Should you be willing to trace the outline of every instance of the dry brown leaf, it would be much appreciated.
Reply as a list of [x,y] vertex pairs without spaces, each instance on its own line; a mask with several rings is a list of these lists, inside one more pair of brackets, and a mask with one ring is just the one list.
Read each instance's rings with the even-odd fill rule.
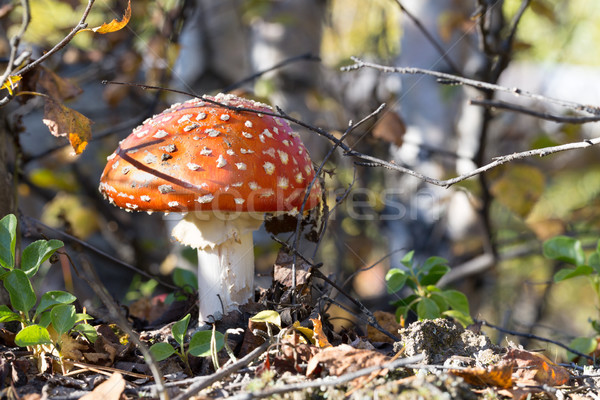
[[43,66],[37,82],[41,87],[45,89],[46,94],[57,100],[67,100],[75,97],[82,93],[82,89],[68,80],[61,77],[52,71],[44,67]]
[[356,349],[348,345],[343,344],[338,346],[324,349],[310,360],[307,366],[306,376],[317,376],[324,369],[329,376],[338,376],[364,368],[377,365],[381,365],[390,361],[390,357],[384,355],[376,351]]
[[128,23],[131,17],[131,0],[129,0],[127,8],[123,17],[121,21],[118,21],[114,18],[110,23],[106,23],[98,27],[91,28],[87,28],[80,31],[78,33],[86,31],[91,31],[97,33],[104,34],[114,32],[120,30],[125,27]]
[[[395,315],[391,313],[382,311],[375,311],[374,316],[380,326],[386,330],[391,333],[397,333],[402,328],[400,324],[396,321]],[[368,339],[372,342],[377,342],[394,343],[394,340],[380,331],[376,328],[369,325],[367,327],[367,335]]]
[[559,386],[565,384],[569,381],[570,377],[568,370],[551,362],[548,358],[540,354],[529,352],[524,350],[514,349],[510,349],[503,359],[503,360],[516,363],[517,368],[514,374],[517,381],[530,383],[532,380],[538,383],[545,384],[551,386]]
[[316,345],[320,348],[327,348],[333,346],[329,342],[323,330],[322,323],[319,315],[319,319],[310,319],[313,324],[313,338]]
[[486,368],[478,367],[473,368],[455,369],[449,370],[449,373],[463,378],[468,383],[475,386],[495,386],[499,388],[511,388],[513,385],[512,378],[512,374],[515,364],[508,362],[502,362],[497,365]]
[[85,148],[91,138],[91,120],[78,112],[65,106],[59,102],[50,98],[46,98],[43,122],[54,136],[67,136],[75,153],[80,154]]
[[[274,265],[274,281],[279,283],[285,287],[292,287],[292,276],[293,278],[292,270],[293,256],[281,251],[280,250]],[[311,266],[299,258],[296,258],[296,286],[304,286],[310,277],[310,273],[308,271]]]
[[396,112],[388,108],[379,119],[373,128],[372,133],[374,137],[396,145],[401,146],[403,142],[403,137],[406,131],[406,128],[403,120]]
[[124,391],[126,382],[125,381],[120,373],[114,372],[109,379],[102,383],[98,386],[90,393],[80,398],[80,400],[118,400],[123,398],[123,391]]

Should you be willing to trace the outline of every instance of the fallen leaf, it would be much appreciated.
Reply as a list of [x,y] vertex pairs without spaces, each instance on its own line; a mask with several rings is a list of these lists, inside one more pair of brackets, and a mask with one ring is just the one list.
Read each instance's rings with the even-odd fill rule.
[[[373,314],[380,326],[389,332],[393,334],[397,334],[402,327],[396,320],[395,314],[387,312],[381,311],[375,311]],[[376,328],[369,325],[367,327],[367,333],[368,339],[372,342],[377,342],[394,343],[394,340],[380,331]]]
[[[280,251],[274,265],[274,276],[273,278],[275,282],[279,283],[285,287],[292,287],[292,272],[293,256],[282,251]],[[298,257],[296,259],[296,286],[302,286],[306,284],[311,275],[309,272],[310,266]]]
[[121,21],[118,21],[114,18],[110,23],[106,23],[98,27],[91,28],[87,28],[80,31],[78,33],[86,31],[91,31],[96,33],[103,34],[114,32],[120,30],[125,27],[128,23],[131,17],[131,0],[129,0],[127,8],[123,17]]
[[338,346],[325,348],[308,362],[306,373],[307,376],[315,376],[324,371],[328,375],[339,376],[349,372],[353,372],[366,367],[385,364],[390,361],[390,357],[384,355],[376,351],[356,349],[346,344],[343,344]]
[[59,102],[47,97],[46,99],[43,122],[54,136],[67,136],[75,153],[80,154],[85,148],[91,138],[91,120],[78,112],[65,106]]
[[545,384],[551,386],[559,386],[565,384],[569,381],[570,377],[568,370],[551,362],[548,358],[540,354],[529,352],[524,350],[514,349],[509,349],[508,353],[504,356],[503,360],[510,362],[514,361],[517,367],[514,376],[518,382],[529,382],[534,381],[541,384]]
[[406,131],[406,127],[400,115],[391,109],[386,109],[382,116],[377,121],[372,130],[372,135],[377,138],[393,144],[397,146],[401,146],[403,142],[403,137]]
[[463,378],[468,383],[475,386],[494,386],[500,388],[510,388],[513,386],[512,375],[515,364],[510,362],[502,362],[496,365],[486,368],[479,367],[459,369],[453,369],[449,370],[449,373]]
[[126,382],[125,381],[120,373],[115,372],[111,377],[101,384],[94,389],[91,393],[87,394],[80,398],[80,400],[117,400],[121,399],[124,391]]
[[320,348],[327,348],[333,346],[329,342],[323,330],[322,323],[320,316],[316,319],[310,319],[313,324],[313,338],[316,345]]

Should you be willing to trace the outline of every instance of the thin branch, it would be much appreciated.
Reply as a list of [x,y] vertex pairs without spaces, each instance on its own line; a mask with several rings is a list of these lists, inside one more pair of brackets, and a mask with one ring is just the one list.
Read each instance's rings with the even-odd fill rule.
[[573,116],[562,116],[543,112],[539,112],[526,107],[498,100],[493,100],[474,99],[469,100],[469,104],[494,109],[501,109],[529,115],[538,118],[555,122],[562,123],[581,124],[600,121],[600,115],[596,116],[581,116],[577,117]]
[[400,368],[411,368],[424,359],[423,354],[411,357],[397,360],[380,365],[364,368],[354,372],[345,374],[335,378],[330,378],[320,379],[294,384],[287,384],[280,386],[267,389],[260,392],[248,393],[239,394],[229,398],[233,400],[248,400],[268,397],[283,393],[298,391],[310,388],[317,388],[323,386],[335,386],[347,383],[357,378],[371,374],[374,372],[385,370],[394,370]]
[[396,0],[396,2],[402,11],[417,27],[425,37],[439,53],[441,57],[455,73],[461,73],[461,69],[456,65],[450,57],[448,53],[437,41],[433,36],[417,18],[411,13],[407,10],[400,0]]
[[451,74],[414,67],[392,67],[364,61],[356,57],[350,57],[354,61],[353,65],[346,66],[341,68],[342,71],[348,71],[357,70],[363,68],[372,68],[389,73],[393,73],[425,75],[432,76],[449,83],[468,86],[484,90],[488,90],[509,93],[518,96],[532,98],[543,102],[555,104],[567,108],[588,113],[594,115],[600,115],[600,107],[589,105],[553,98],[530,92],[517,88],[510,88],[496,84],[488,83]]

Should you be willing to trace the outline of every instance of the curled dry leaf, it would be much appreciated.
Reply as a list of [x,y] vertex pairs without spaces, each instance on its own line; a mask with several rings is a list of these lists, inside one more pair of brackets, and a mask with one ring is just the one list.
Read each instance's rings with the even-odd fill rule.
[[400,116],[396,112],[391,109],[386,109],[373,128],[372,133],[374,137],[381,139],[397,146],[401,146],[403,142],[403,139],[406,129],[404,122]]
[[82,89],[70,81],[61,77],[52,71],[44,67],[42,67],[40,75],[37,84],[41,86],[45,91],[47,95],[57,100],[67,100],[75,97],[82,93]]
[[[402,327],[396,320],[395,315],[391,313],[382,311],[375,311],[373,314],[379,325],[390,333],[397,334]],[[394,340],[380,331],[376,328],[369,325],[367,327],[367,333],[368,339],[372,342],[377,342],[394,343]]]
[[[281,251],[280,250],[274,265],[274,281],[279,283],[285,287],[292,287],[292,272],[293,256]],[[301,286],[305,285],[310,277],[309,268],[310,270],[310,265],[309,265],[298,257],[296,260],[296,285]]]
[[559,386],[565,384],[569,381],[570,377],[568,370],[551,362],[549,359],[542,355],[523,350],[515,349],[510,349],[502,360],[515,363],[517,367],[514,375],[517,381],[523,383],[531,383],[532,380],[540,384],[544,384],[550,386]]
[[126,383],[123,377],[120,373],[115,372],[109,379],[102,383],[94,389],[91,393],[87,394],[80,399],[82,400],[118,400],[122,398]]
[[513,384],[512,379],[512,375],[515,364],[511,362],[501,362],[496,365],[486,368],[479,367],[449,370],[449,373],[463,378],[465,382],[475,386],[494,386],[500,388],[511,388]]
[[306,376],[317,376],[321,371],[325,371],[327,375],[338,376],[361,369],[377,365],[381,365],[390,361],[390,357],[384,355],[376,351],[356,349],[348,345],[343,344],[335,347],[329,347],[314,356],[309,362],[307,367]]
[[51,133],[55,136],[67,136],[75,153],[80,154],[85,148],[91,138],[91,122],[88,118],[76,111],[65,106],[59,102],[47,97],[45,104],[43,123],[48,127]]
[[86,31],[91,31],[96,33],[103,34],[114,32],[120,30],[125,27],[128,23],[131,17],[131,0],[129,0],[127,8],[123,17],[120,22],[115,19],[113,19],[110,23],[106,23],[100,26],[92,28],[87,28],[80,31],[78,33]]
[[310,319],[313,324],[313,339],[315,344],[320,348],[327,348],[333,346],[329,342],[323,330],[322,323],[319,315],[319,319]]

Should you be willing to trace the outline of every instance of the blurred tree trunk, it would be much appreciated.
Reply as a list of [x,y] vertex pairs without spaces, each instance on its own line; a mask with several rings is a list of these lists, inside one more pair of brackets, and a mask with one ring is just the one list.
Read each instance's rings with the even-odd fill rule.
[[[8,164],[7,149],[9,145],[9,135],[6,130],[6,126],[2,123],[0,134],[0,210],[0,218],[10,213],[14,212],[12,178],[8,168]],[[5,121],[5,116],[3,111],[0,111],[0,116],[3,121]]]

